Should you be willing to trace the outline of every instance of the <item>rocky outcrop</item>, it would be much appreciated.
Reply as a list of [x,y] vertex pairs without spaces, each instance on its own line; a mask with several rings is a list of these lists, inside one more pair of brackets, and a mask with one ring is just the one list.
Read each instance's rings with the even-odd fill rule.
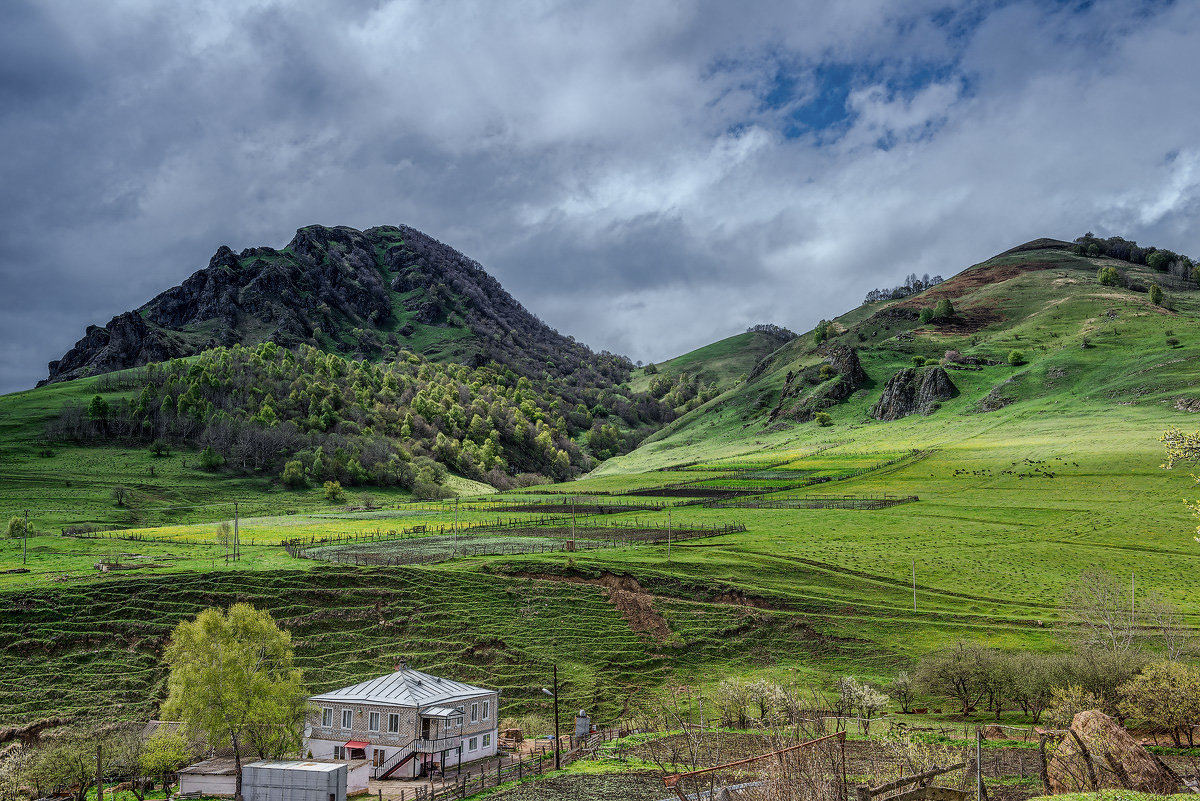
[[[253,345],[269,340],[288,347],[304,342],[352,355],[381,356],[420,341],[433,356],[475,364],[496,360],[525,375],[540,375],[547,369],[564,376],[580,370],[618,382],[628,376],[628,360],[608,354],[597,354],[546,326],[507,293],[477,262],[413,228],[388,226],[364,230],[314,225],[299,229],[286,248],[252,247],[237,253],[222,245],[204,268],[135,311],[117,316],[104,327],[92,326],[68,353],[50,365],[47,383],[137,366],[150,362],[194,354],[215,345]],[[429,334],[430,327],[468,331]]]
[[[784,388],[777,403],[768,416],[769,423],[781,419],[791,419],[802,422],[813,419],[817,412],[836,405],[850,397],[854,392],[869,383],[869,378],[862,366],[855,349],[845,345],[836,343],[818,347],[817,353],[825,357],[823,364],[832,368],[835,375],[827,379],[822,377],[820,365],[812,366],[798,373],[790,372],[786,376]],[[815,389],[809,390],[815,384]]]
[[895,420],[913,414],[929,414],[938,408],[940,401],[957,396],[958,390],[944,369],[939,366],[926,368],[905,368],[900,370],[889,379],[879,400],[871,410],[871,415],[877,419],[885,421]]
[[1116,788],[1158,794],[1172,793],[1179,788],[1179,779],[1160,759],[1146,750],[1116,721],[1098,710],[1090,710],[1075,714],[1068,734],[1060,743],[1048,765],[1048,778],[1054,794],[1098,790],[1102,788]]

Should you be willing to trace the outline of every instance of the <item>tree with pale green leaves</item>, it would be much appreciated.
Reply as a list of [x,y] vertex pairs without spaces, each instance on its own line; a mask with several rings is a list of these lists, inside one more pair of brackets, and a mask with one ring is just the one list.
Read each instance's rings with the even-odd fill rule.
[[138,765],[144,774],[151,777],[160,777],[165,793],[170,796],[171,777],[179,770],[192,762],[194,758],[193,749],[182,733],[177,730],[173,731],[161,726],[143,744],[138,759]]
[[[293,651],[290,635],[277,627],[269,613],[240,602],[225,612],[211,608],[200,613],[195,620],[181,622],[174,631],[164,654],[169,666],[168,697],[161,710],[165,718],[181,720],[187,729],[203,735],[213,747],[232,747],[235,761],[235,799],[242,799],[242,752],[258,749],[260,755],[278,757],[297,746],[307,695],[300,670],[293,666]],[[261,754],[266,743],[274,753]]]

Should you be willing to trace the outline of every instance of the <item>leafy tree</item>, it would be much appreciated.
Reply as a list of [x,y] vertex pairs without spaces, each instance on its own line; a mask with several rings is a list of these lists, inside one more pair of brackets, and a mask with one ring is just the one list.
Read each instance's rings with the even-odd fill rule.
[[304,486],[306,482],[302,461],[297,460],[291,460],[286,463],[281,474],[281,480],[284,485],[292,488],[296,488]]
[[144,743],[138,762],[141,771],[148,776],[160,777],[165,792],[169,796],[170,792],[171,778],[177,771],[191,763],[194,757],[191,746],[179,730],[172,731],[160,726]]
[[1026,359],[1023,351],[1014,349],[1009,352],[1007,360],[1009,365],[1014,366],[1020,366],[1026,364]]
[[929,307],[925,307],[920,310],[918,317],[919,323],[924,324],[933,320],[934,316],[934,310]]
[[645,365],[644,370],[644,374],[649,375],[654,375],[658,373],[658,368],[655,363],[651,362]]
[[149,450],[153,456],[158,457],[168,456],[170,453],[170,444],[161,438],[155,438],[149,446]]
[[814,418],[818,425],[824,427],[828,427],[833,425],[833,418],[826,412],[817,412]]
[[90,401],[87,410],[89,419],[102,423],[108,420],[111,412],[109,402],[97,393]]
[[949,298],[941,298],[936,303],[933,314],[935,319],[940,320],[945,320],[955,316],[955,310]]
[[814,330],[814,342],[818,345],[825,341],[834,334],[834,330],[832,321],[821,319]]
[[1159,284],[1155,283],[1150,285],[1149,294],[1149,299],[1153,304],[1161,306],[1163,304],[1164,296],[1163,290]]
[[10,538],[20,538],[26,536],[26,526],[24,516],[14,516],[10,518],[7,527],[7,536]]
[[1174,661],[1160,661],[1148,665],[1138,674],[1119,688],[1121,712],[1127,716],[1141,719],[1155,726],[1170,729],[1175,746],[1182,746],[1181,735],[1185,735],[1189,747],[1193,745],[1193,729],[1200,716],[1200,668]]
[[335,480],[324,482],[323,489],[325,500],[331,503],[338,503],[343,502],[345,498],[341,483]]
[[1097,272],[1097,279],[1100,284],[1107,286],[1118,286],[1120,282],[1120,276],[1116,268],[1112,266],[1106,266],[1100,268]]
[[1048,707],[1046,716],[1049,722],[1064,728],[1070,726],[1075,716],[1080,712],[1099,708],[1103,706],[1101,699],[1078,684],[1068,684],[1053,689],[1050,703]]
[[235,761],[235,799],[242,799],[242,751],[262,738],[262,733],[285,734],[284,740],[294,742],[302,724],[306,694],[300,670],[293,667],[293,652],[290,635],[279,629],[268,613],[241,602],[230,607],[227,613],[211,608],[200,613],[195,620],[181,622],[174,631],[164,654],[170,669],[167,700],[163,706],[164,717],[181,720],[190,730],[203,734],[214,747],[232,747]]
[[118,484],[112,488],[111,495],[117,506],[124,507],[130,496],[130,491],[128,487]]

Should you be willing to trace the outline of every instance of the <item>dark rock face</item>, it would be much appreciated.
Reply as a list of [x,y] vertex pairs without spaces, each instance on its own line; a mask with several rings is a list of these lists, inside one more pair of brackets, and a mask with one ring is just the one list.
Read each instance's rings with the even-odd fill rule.
[[958,395],[958,389],[941,366],[928,368],[903,368],[890,378],[884,388],[881,398],[871,410],[871,415],[877,419],[885,421],[895,420],[913,414],[931,414],[938,406],[940,401]]
[[[834,406],[848,398],[871,380],[862,367],[855,348],[840,344],[831,344],[818,347],[817,352],[825,357],[825,363],[832,367],[836,376],[822,382],[818,367],[809,368],[799,374],[789,372],[779,400],[768,416],[769,423],[781,419],[791,419],[801,422],[809,421],[821,410]],[[817,388],[807,393],[807,385],[817,384]]]
[[[348,355],[381,356],[389,346],[394,350],[425,326],[461,330],[438,356],[468,362],[495,360],[531,376],[548,368],[563,375],[582,368],[605,375],[622,371],[625,360],[597,354],[546,326],[508,294],[477,262],[413,228],[388,226],[363,230],[315,225],[300,229],[285,249],[249,248],[238,254],[222,245],[206,267],[135,311],[120,315],[103,327],[89,327],[85,336],[61,359],[50,363],[46,383],[117,370],[196,353],[214,345],[255,344],[269,340],[288,347],[305,342],[328,347]],[[425,336],[422,342],[443,341],[445,337]]]

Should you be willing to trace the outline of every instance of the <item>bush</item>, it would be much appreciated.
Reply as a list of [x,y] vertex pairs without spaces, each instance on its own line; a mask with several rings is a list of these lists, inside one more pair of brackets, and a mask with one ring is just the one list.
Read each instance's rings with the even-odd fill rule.
[[825,412],[818,412],[814,418],[818,425],[824,427],[833,426],[833,421],[832,416]]
[[925,366],[926,362],[925,358],[918,355],[912,356],[912,364],[916,367],[921,367]]
[[1023,351],[1017,350],[1012,350],[1008,355],[1008,363],[1013,366],[1019,366],[1025,364],[1026,360]]
[[942,298],[936,303],[933,313],[934,318],[940,320],[944,320],[955,316],[955,311],[951,302],[948,298]]
[[1107,286],[1119,286],[1120,282],[1120,276],[1116,268],[1111,266],[1106,266],[1099,269],[1097,273],[1097,279],[1100,284]]
[[828,364],[823,364],[819,371],[820,380],[825,381],[835,376],[836,372],[832,366]]
[[293,488],[304,486],[306,482],[304,473],[303,464],[298,460],[293,460],[286,463],[281,475],[281,480],[284,485]]
[[170,446],[166,441],[160,438],[156,438],[149,446],[149,450],[155,458],[160,457],[169,456],[170,452]]
[[199,462],[201,469],[209,471],[214,471],[220,468],[224,461],[222,456],[214,449],[210,446],[206,446],[200,454]]
[[921,309],[918,318],[919,323],[928,323],[933,319],[934,313],[933,309],[927,307]]
[[324,496],[325,500],[331,503],[338,503],[344,501],[345,497],[342,486],[339,481],[326,481],[323,486]]
[[1170,348],[1175,348],[1180,346],[1180,340],[1175,337],[1169,337],[1166,339],[1166,343]]
[[1149,300],[1156,305],[1162,305],[1164,297],[1163,289],[1156,283],[1150,286],[1149,293]]

